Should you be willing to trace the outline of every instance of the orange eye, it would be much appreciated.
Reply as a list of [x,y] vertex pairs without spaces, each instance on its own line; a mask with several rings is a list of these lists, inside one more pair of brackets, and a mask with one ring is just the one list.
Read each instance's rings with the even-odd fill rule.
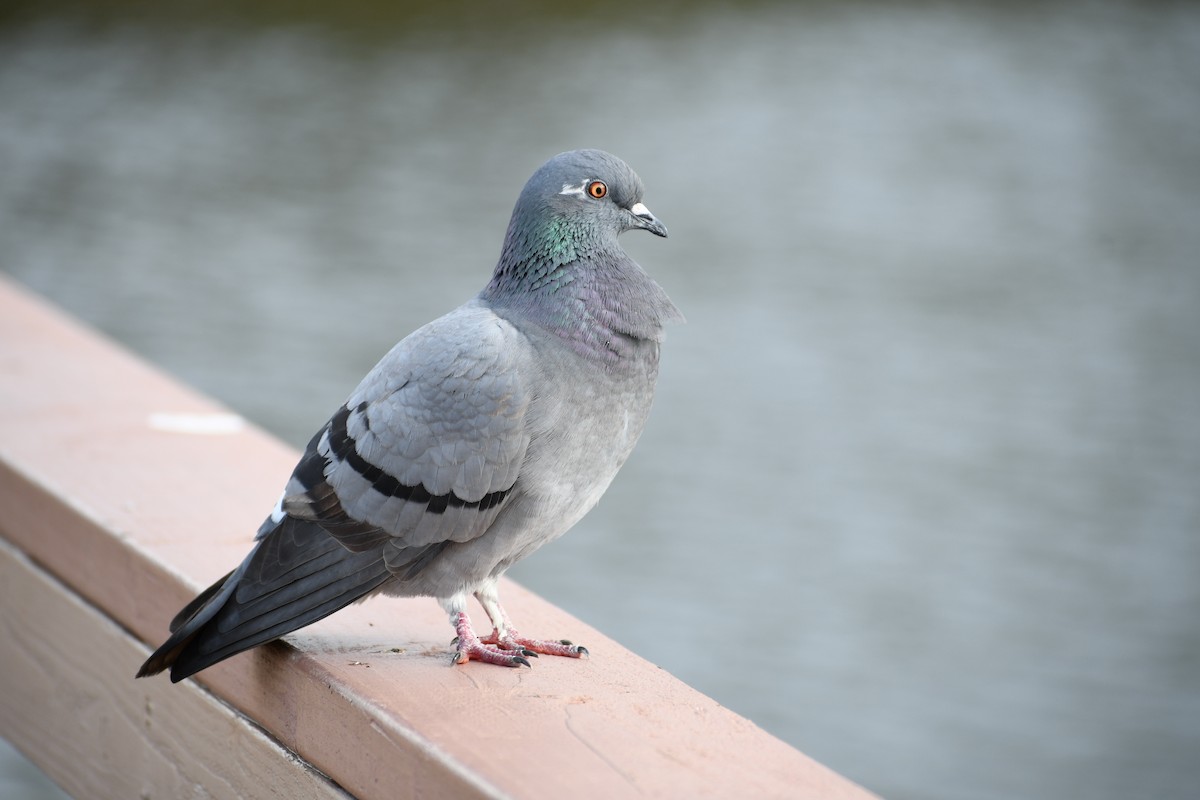
[[595,180],[588,184],[586,191],[593,198],[600,199],[606,196],[608,190],[606,185],[603,181]]

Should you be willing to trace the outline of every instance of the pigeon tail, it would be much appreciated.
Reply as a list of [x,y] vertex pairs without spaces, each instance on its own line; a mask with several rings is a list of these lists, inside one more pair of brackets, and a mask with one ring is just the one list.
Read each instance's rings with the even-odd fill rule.
[[174,683],[241,651],[265,643],[318,620],[377,590],[391,576],[378,550],[355,553],[342,546],[318,524],[288,517],[259,541],[253,551],[238,568],[208,588],[174,618],[171,637],[143,664],[136,677],[150,676],[169,668]]

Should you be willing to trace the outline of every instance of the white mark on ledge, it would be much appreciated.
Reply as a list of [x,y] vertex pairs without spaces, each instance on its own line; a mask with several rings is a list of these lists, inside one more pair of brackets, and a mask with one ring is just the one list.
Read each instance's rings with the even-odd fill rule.
[[227,435],[239,432],[245,428],[245,420],[236,414],[228,413],[163,413],[154,413],[149,416],[148,423],[150,428],[166,432],[202,435]]

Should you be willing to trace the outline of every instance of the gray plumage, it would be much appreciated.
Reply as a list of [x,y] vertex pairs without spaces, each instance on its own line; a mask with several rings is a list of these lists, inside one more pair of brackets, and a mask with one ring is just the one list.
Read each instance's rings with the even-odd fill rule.
[[[663,290],[618,246],[618,234],[642,228],[665,238],[667,229],[642,205],[642,182],[623,161],[600,150],[580,150],[557,155],[533,174],[517,201],[493,277],[478,297],[412,333],[385,355],[308,445],[275,510],[259,530],[256,546],[241,565],[186,606],[171,624],[172,635],[141,667],[138,678],[170,668],[175,682],[247,648],[276,639],[373,593],[438,598],[459,635],[456,659],[518,665],[537,652],[576,656],[587,651],[564,642],[528,639],[517,634],[499,604],[495,584],[508,567],[567,530],[594,506],[634,447],[651,407],[664,324],[682,318]],[[464,609],[471,594],[477,597],[494,624],[490,637],[476,638]]]

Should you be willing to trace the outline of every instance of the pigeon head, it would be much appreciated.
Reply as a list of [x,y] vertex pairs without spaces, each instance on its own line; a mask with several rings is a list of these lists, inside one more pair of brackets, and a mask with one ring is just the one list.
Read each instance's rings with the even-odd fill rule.
[[625,231],[641,229],[666,238],[667,229],[642,202],[643,182],[623,160],[601,150],[583,149],[559,154],[540,167],[527,182],[515,205],[499,261],[482,298],[496,307],[509,308],[576,342],[579,348],[616,359],[628,349],[621,344],[627,338],[660,340],[663,323],[683,318],[664,292],[619,246],[617,239]]
[[668,230],[642,202],[643,186],[639,177],[624,161],[604,151],[585,149],[559,154],[540,167],[527,182],[515,205],[497,272],[533,277],[575,261],[618,252],[617,237],[627,230],[643,229],[665,238]]
[[536,225],[538,220],[547,220],[572,232],[579,238],[586,239],[588,235],[602,238],[615,236],[625,231],[637,228],[648,230],[659,236],[667,237],[667,229],[642,202],[644,188],[640,178],[624,161],[604,151],[584,149],[567,152],[554,157],[535,172],[524,188],[513,215]]

